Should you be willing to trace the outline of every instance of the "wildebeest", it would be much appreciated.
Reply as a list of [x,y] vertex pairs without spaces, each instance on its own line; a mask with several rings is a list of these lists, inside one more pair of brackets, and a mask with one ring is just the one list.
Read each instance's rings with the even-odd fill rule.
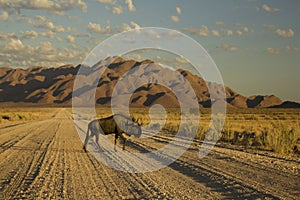
[[[123,150],[125,150],[125,145],[127,138],[133,135],[136,137],[140,137],[142,133],[141,128],[134,120],[119,114],[116,114],[109,117],[100,119],[96,119],[92,121],[88,124],[88,127],[86,137],[84,143],[83,149],[86,151],[86,146],[88,142],[88,140],[94,136],[96,137],[96,141],[98,146],[99,144],[99,134],[101,133],[105,135],[114,134],[115,134],[114,147],[115,151],[116,150],[116,146],[117,140],[119,137],[123,139],[124,143],[123,144]],[[89,134],[90,131],[90,136]]]

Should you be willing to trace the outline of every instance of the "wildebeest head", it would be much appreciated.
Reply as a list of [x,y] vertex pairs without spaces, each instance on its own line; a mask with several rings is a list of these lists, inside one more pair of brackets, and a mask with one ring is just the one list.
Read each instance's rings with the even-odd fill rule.
[[118,125],[125,133],[129,135],[133,135],[138,138],[141,136],[142,132],[141,127],[137,120],[134,118],[127,117],[120,115],[115,115],[114,118]]
[[142,132],[141,127],[138,123],[134,122],[129,122],[127,125],[128,128],[126,129],[128,129],[127,132],[129,135],[133,135],[138,138],[141,136]]

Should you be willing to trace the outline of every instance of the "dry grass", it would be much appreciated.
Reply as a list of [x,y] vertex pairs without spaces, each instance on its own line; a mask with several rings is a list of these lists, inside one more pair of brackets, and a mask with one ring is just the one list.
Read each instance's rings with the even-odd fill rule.
[[[218,141],[228,142],[232,144],[241,145],[246,147],[257,148],[282,153],[289,153],[300,152],[300,109],[230,109],[227,114],[224,127]],[[209,135],[208,139],[215,140],[218,135],[211,134],[207,134],[208,129],[211,117],[209,109],[200,110],[201,116],[198,129],[191,131],[196,131],[196,139],[202,140]],[[167,110],[167,118],[161,132],[166,132],[169,134],[174,134],[178,132],[180,121],[180,112],[177,110],[171,110]],[[140,110],[136,109],[131,111],[131,115],[140,120],[144,126],[150,124],[153,126],[157,126],[161,124],[159,116],[156,121],[150,122],[147,110]],[[187,122],[182,122],[184,129],[188,132],[192,130],[196,122],[191,121]]]
[[56,108],[0,108],[0,124],[5,123],[13,122],[18,121],[24,121],[37,120],[51,118],[51,116],[55,115],[55,113],[60,109]]
[[290,153],[295,152],[300,150],[297,143],[299,142],[300,138],[300,128],[299,124],[287,124],[283,122],[273,122],[272,124],[272,128],[266,129],[262,134],[260,138],[261,138],[263,145],[264,145],[271,150],[276,152],[283,153]]
[[[232,109],[227,112],[225,123],[220,136],[212,134],[207,134],[208,129],[211,118],[209,108],[200,110],[201,116],[199,122],[191,120],[181,122],[183,129],[186,133],[191,132],[196,132],[195,138],[200,140],[209,139],[219,139],[219,141],[226,142],[237,145],[242,145],[246,147],[257,148],[282,153],[287,153],[300,152],[300,109]],[[149,109],[131,109],[129,114],[141,124],[149,129],[160,129],[162,134],[176,134],[179,129],[181,115],[178,109],[157,110],[151,113],[152,120],[149,114]],[[7,123],[17,121],[25,121],[47,119],[53,117],[60,108],[0,108],[0,123]],[[110,108],[97,108],[96,112],[97,118],[102,118],[112,115]],[[81,119],[92,120],[93,116],[87,112],[81,112],[79,115]],[[70,107],[67,111],[72,112]],[[192,112],[191,117],[195,114]]]

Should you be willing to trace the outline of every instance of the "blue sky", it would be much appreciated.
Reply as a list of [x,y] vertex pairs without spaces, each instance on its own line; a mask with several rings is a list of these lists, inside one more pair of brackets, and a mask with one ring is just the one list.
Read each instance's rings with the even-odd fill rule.
[[142,27],[161,27],[178,30],[200,43],[209,53],[216,63],[222,75],[225,84],[245,96],[260,94],[274,94],[285,100],[291,100],[300,102],[299,79],[300,65],[300,0],[272,0],[267,1],[259,0],[192,0],[188,1],[178,0],[97,0],[64,0],[60,1],[40,0],[0,0],[0,67],[19,67],[23,68],[40,65],[54,67],[69,63],[76,65],[82,62],[91,50],[100,42],[114,34],[131,29]]

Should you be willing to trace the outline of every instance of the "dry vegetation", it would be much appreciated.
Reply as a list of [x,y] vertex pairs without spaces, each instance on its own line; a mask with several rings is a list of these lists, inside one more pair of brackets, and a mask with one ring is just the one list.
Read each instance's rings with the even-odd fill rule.
[[229,110],[229,113],[227,115],[226,122],[222,132],[221,141],[229,142],[233,144],[237,144],[247,146],[256,147],[260,149],[270,150],[275,152],[282,153],[299,153],[300,149],[300,109],[261,109],[263,110],[255,109],[246,109],[244,110]]
[[13,123],[11,122],[27,121],[40,120],[50,118],[56,114],[54,113],[57,113],[59,109],[57,108],[29,108],[31,107],[26,108],[22,107],[18,108],[17,107],[13,108],[0,108],[0,124]]
[[[250,148],[256,148],[275,152],[288,154],[291,153],[300,153],[300,109],[230,109],[226,115],[225,124],[222,130],[222,134],[219,138],[219,142],[227,142],[236,145],[241,145]],[[162,129],[164,134],[174,134],[178,131],[180,120],[180,112],[177,110],[168,109],[167,112],[167,117],[165,125]],[[211,119],[210,109],[203,109],[200,111],[201,117],[198,130],[197,129],[196,139],[203,140],[208,129],[209,123]],[[131,109],[131,115],[141,121],[143,125],[148,125],[150,122],[149,116],[144,113],[148,113],[148,110],[144,109]],[[105,110],[98,109],[98,115],[101,117],[107,115],[107,111]],[[158,114],[157,121],[151,122],[152,126],[158,126],[162,123],[159,122],[160,114]],[[190,130],[192,121],[187,122],[183,122],[186,130]],[[215,139],[218,135],[212,135],[210,139]]]
[[[247,148],[254,148],[282,153],[300,153],[300,109],[231,109],[227,111],[225,123],[219,141],[243,146]],[[167,109],[167,117],[164,126],[160,127],[162,123],[161,119],[164,118],[165,112],[156,113],[156,117],[153,122],[150,121],[148,109],[130,109],[131,116],[135,118],[144,126],[151,124],[148,128],[150,129],[159,127],[162,128],[161,134],[166,134],[171,135],[178,132],[180,121],[180,114],[179,110],[173,109]],[[27,121],[50,118],[58,112],[58,108],[0,108],[0,124],[7,123],[11,123],[17,121]],[[201,117],[196,135],[196,139],[202,141],[205,137],[211,117],[209,109],[200,109]],[[96,110],[98,118],[103,118],[111,115],[112,113],[109,108],[99,108]],[[92,116],[83,112],[79,114],[82,119],[91,120]],[[189,121],[183,124],[184,129],[189,130],[193,122]],[[72,111],[70,107],[68,111]],[[219,136],[211,136],[215,138]]]

